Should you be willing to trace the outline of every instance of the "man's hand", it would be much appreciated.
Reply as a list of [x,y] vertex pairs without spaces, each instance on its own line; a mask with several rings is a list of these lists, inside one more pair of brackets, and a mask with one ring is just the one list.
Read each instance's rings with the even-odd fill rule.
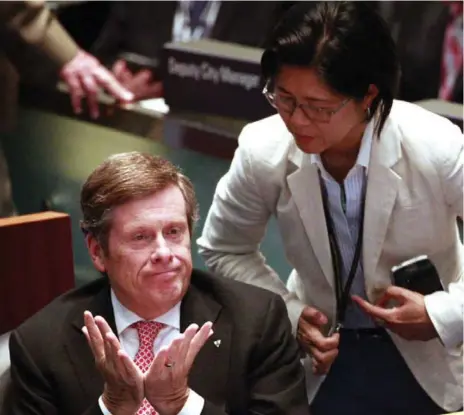
[[90,113],[93,118],[97,118],[99,114],[97,94],[100,87],[103,88],[118,101],[129,102],[133,100],[134,96],[130,91],[123,87],[120,83],[96,58],[82,50],[81,49],[71,61],[64,65],[60,72],[60,76],[68,86],[71,97],[71,101],[74,111],[79,114],[82,110],[81,103],[82,98],[87,97],[87,100]]
[[[381,320],[384,326],[397,334],[407,340],[419,340],[426,341],[437,337],[438,335],[428,314],[426,309],[423,295],[397,286],[389,286],[375,306],[357,296],[352,296],[352,299],[368,314],[375,319]],[[395,303],[395,307],[386,308],[392,299]]]
[[311,307],[307,306],[303,310],[298,322],[297,337],[301,348],[312,357],[312,367],[314,373],[320,375],[328,373],[333,362],[338,354],[339,334],[336,333],[329,337],[325,337],[322,333],[321,328],[328,323],[327,317],[322,313]]
[[206,322],[199,331],[198,326],[194,324],[190,325],[181,336],[173,341],[170,346],[164,347],[157,353],[153,362],[149,369],[145,374],[145,395],[147,399],[157,412],[164,415],[173,415],[178,413],[182,409],[186,402],[190,391],[187,384],[188,376],[193,363],[198,353],[210,336],[213,334],[211,322]]
[[107,323],[103,318],[98,316],[94,318],[90,312],[86,311],[84,315],[85,327],[82,329],[86,337],[95,359],[96,365],[103,377],[105,384],[102,398],[105,406],[113,415],[133,415],[139,409],[144,397],[144,388],[143,384],[144,378],[142,372],[122,349],[117,338]]
[[144,99],[155,98],[160,98],[163,94],[162,82],[153,79],[152,73],[148,70],[144,69],[139,71],[136,73],[132,73],[127,66],[125,60],[118,60],[113,66],[112,71],[117,80],[126,88],[134,94],[134,100],[137,101]]

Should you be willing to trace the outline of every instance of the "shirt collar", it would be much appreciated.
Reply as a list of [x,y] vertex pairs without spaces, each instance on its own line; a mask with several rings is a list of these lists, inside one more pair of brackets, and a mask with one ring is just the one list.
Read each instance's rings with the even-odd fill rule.
[[[374,121],[374,117],[367,125],[364,132],[361,142],[361,144],[356,161],[356,165],[362,166],[368,169],[373,136],[375,119]],[[310,159],[312,164],[316,164],[323,169],[322,161],[320,155],[321,154],[311,154]]]
[[[111,290],[111,300],[113,308],[116,328],[119,336],[126,329],[133,324],[143,319],[120,303],[112,288]],[[180,301],[176,305],[164,314],[152,320],[180,330]]]

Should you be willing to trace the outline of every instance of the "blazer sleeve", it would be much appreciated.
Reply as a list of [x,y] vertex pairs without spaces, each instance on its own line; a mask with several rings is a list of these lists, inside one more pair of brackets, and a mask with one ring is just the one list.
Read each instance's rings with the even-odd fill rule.
[[239,138],[239,146],[235,154],[229,170],[219,181],[201,236],[197,242],[200,254],[211,272],[219,276],[241,281],[265,288],[281,295],[285,300],[294,332],[296,333],[297,323],[302,311],[305,306],[293,293],[288,291],[285,285],[274,270],[268,265],[259,247],[265,233],[273,208],[268,206],[263,195],[267,190],[258,184],[256,180],[252,150],[246,146],[246,142],[253,139],[247,125],[242,132]]
[[[285,304],[280,296],[274,295],[268,303],[268,307],[263,314],[263,320],[259,327],[254,346],[250,356],[250,367],[247,382],[249,386],[249,400],[247,411],[243,414],[256,415],[272,414],[299,415],[309,415],[309,405],[307,397],[304,369],[299,357],[299,351],[296,341],[291,332],[291,325],[287,315]],[[205,400],[202,415],[227,415],[224,410]]]
[[[425,303],[427,311],[442,342],[449,350],[463,345],[464,287],[464,270],[459,280],[450,284],[447,291],[437,292],[425,297]],[[437,152],[436,168],[440,178],[447,205],[452,216],[463,218],[463,191],[464,137],[460,129],[453,125],[446,133],[446,139],[440,141],[441,151]]]
[[78,47],[74,41],[65,30],[47,7],[44,1],[36,1],[29,1],[0,2],[0,22],[10,35],[17,37],[21,42],[22,47],[6,48],[6,52],[13,63],[24,58],[20,55],[34,53],[38,51],[44,54],[58,67],[62,67],[66,63],[73,59],[78,51]]
[[264,321],[257,340],[256,346],[251,356],[250,362],[250,373],[248,381],[250,386],[250,399],[249,414],[261,414],[270,413],[274,414],[305,415],[309,414],[309,406],[307,396],[304,370],[300,360],[300,355],[296,340],[291,333],[291,327],[283,300],[278,296],[273,296],[265,316]]
[[[58,406],[58,401],[56,389],[57,385],[53,385],[45,376],[26,345],[18,331],[14,331],[11,335],[9,344],[11,365],[11,382],[7,390],[7,394],[4,406],[2,409],[2,415],[61,415],[62,412]],[[102,415],[97,401],[81,415]],[[68,406],[72,406],[71,402]]]

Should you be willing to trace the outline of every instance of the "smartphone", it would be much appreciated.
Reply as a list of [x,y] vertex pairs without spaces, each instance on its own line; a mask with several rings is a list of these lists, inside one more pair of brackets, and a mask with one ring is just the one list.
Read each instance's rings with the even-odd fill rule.
[[442,291],[443,287],[436,268],[426,255],[420,255],[392,267],[391,271],[394,284],[400,287],[426,295],[432,294],[437,291]]
[[118,58],[124,60],[126,63],[127,67],[132,73],[136,73],[143,69],[149,70],[151,72],[154,79],[160,80],[161,76],[159,68],[159,60],[156,58],[151,58],[146,56],[131,52],[123,52],[118,55]]

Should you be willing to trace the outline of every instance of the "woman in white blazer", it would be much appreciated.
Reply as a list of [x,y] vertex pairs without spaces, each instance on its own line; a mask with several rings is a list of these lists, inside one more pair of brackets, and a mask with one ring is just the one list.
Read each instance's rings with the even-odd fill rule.
[[[463,137],[460,129],[449,121],[409,103],[394,100],[400,73],[394,45],[385,22],[364,2],[303,2],[291,8],[276,27],[261,61],[265,95],[278,114],[248,125],[239,136],[239,145],[229,171],[220,181],[198,245],[208,267],[218,275],[265,287],[283,295],[294,330],[306,358],[308,397],[314,414],[434,415],[462,408],[462,348],[464,254],[455,219],[463,214]],[[394,286],[390,268],[420,255],[426,255],[436,267],[444,289],[427,295]],[[294,268],[286,285],[266,263],[259,247],[271,214],[277,219],[287,258]]]

